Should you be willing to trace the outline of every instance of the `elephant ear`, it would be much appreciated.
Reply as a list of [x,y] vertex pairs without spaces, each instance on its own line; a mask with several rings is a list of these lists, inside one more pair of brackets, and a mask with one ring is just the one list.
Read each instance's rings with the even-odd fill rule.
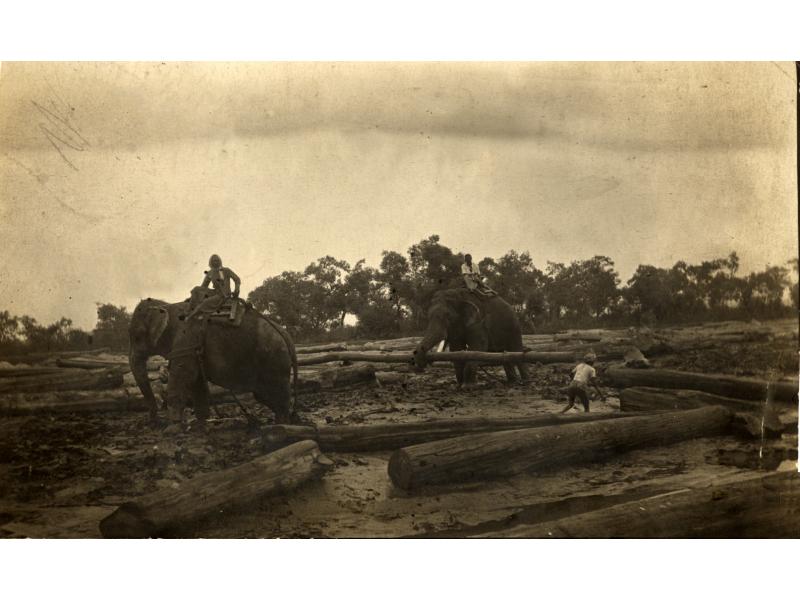
[[147,328],[148,340],[154,348],[163,334],[169,322],[169,313],[165,308],[159,307],[151,307],[149,310]]
[[476,303],[470,300],[464,300],[462,304],[462,310],[465,326],[470,327],[479,323],[483,320],[484,314]]

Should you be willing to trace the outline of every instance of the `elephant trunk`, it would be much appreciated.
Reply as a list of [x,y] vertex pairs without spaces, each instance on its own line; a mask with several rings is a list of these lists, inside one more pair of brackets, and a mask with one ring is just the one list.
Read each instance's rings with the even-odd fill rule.
[[149,408],[151,418],[155,419],[157,414],[157,404],[156,399],[152,390],[147,370],[147,365],[148,353],[137,352],[132,348],[129,355],[129,365],[137,385],[145,399]]
[[429,326],[423,339],[414,351],[414,360],[415,364],[418,369],[424,369],[427,364],[427,354],[430,349],[441,341],[447,338],[447,328],[437,323],[431,323]]

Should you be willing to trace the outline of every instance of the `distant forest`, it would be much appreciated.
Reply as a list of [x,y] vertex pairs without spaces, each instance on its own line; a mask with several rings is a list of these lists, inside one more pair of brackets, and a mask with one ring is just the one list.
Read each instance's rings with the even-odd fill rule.
[[[694,265],[679,260],[670,269],[641,264],[630,279],[622,285],[612,259],[602,255],[565,264],[549,262],[542,269],[534,265],[528,252],[510,251],[498,258],[485,257],[478,263],[487,283],[514,307],[525,331],[549,332],[567,328],[635,326],[654,326],[715,320],[762,319],[795,316],[798,309],[798,259],[740,277],[738,253]],[[436,234],[411,246],[404,255],[396,251],[384,251],[378,268],[367,266],[363,259],[353,265],[330,256],[321,257],[301,271],[287,271],[264,280],[247,298],[256,308],[281,322],[299,341],[386,337],[417,334],[425,328],[427,304],[434,290],[461,285],[460,268],[464,257],[442,244]],[[127,327],[131,313],[124,307],[98,303],[98,322],[92,333],[73,328],[70,320],[65,318],[46,326],[27,316],[18,317],[0,310],[0,351],[5,355],[17,352],[107,346],[117,350],[127,349]]]

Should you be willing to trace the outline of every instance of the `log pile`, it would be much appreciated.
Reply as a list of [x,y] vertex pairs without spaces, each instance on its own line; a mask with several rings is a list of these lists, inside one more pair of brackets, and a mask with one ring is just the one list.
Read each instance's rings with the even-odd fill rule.
[[105,538],[145,538],[177,532],[205,517],[254,504],[266,497],[291,491],[303,483],[321,476],[334,464],[321,453],[316,443],[312,441],[301,441],[236,467],[216,472],[199,475],[180,484],[177,489],[163,489],[122,505],[100,522],[100,531]]
[[408,490],[427,485],[477,481],[514,475],[519,473],[567,466],[573,464],[598,460],[608,455],[643,447],[672,444],[683,440],[720,435],[729,430],[733,414],[727,409],[718,405],[680,412],[671,412],[647,416],[469,435],[411,446],[395,451],[390,458],[388,470],[392,482],[401,489]]

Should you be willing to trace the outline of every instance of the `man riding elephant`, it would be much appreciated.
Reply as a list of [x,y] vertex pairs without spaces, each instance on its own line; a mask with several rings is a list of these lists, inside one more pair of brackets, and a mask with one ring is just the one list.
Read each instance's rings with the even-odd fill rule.
[[[414,351],[414,360],[418,368],[424,368],[428,361],[428,351],[444,339],[452,351],[468,350],[486,352],[524,352],[521,329],[513,308],[498,295],[488,296],[475,293],[463,288],[438,290],[433,296],[428,309],[428,325],[423,339]],[[457,383],[459,387],[475,383],[475,363],[465,362],[454,362]],[[522,383],[527,382],[528,376],[527,365],[523,362],[503,365],[509,382],[517,382],[517,370]]]
[[471,254],[465,254],[464,258],[464,262],[461,267],[461,271],[464,283],[467,289],[473,292],[489,296],[496,296],[496,292],[486,285],[480,272],[479,266],[473,262]]
[[[232,269],[223,266],[222,261],[219,255],[213,254],[209,260],[209,269],[206,273],[200,288],[207,288],[212,284],[213,291],[188,314],[185,319],[190,320],[196,316],[201,316],[212,313],[221,307],[228,298],[238,298],[240,289],[241,280]],[[231,279],[235,286],[231,293],[230,285]]]

